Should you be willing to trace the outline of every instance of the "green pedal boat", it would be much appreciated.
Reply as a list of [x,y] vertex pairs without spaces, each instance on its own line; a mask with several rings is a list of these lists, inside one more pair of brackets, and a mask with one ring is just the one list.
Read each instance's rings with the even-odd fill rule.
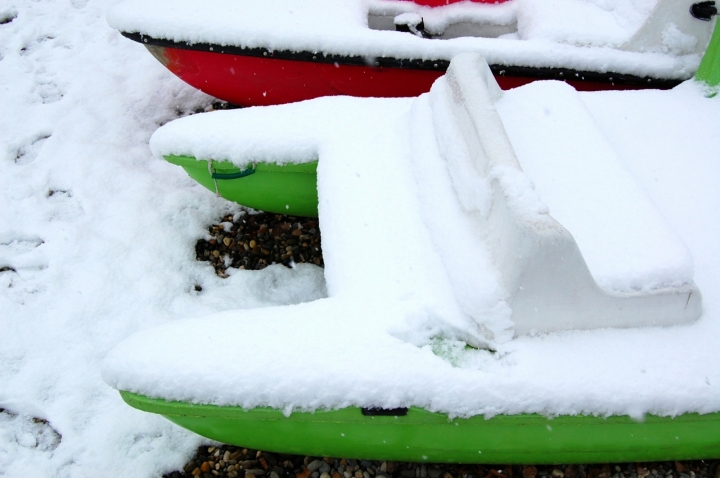
[[[442,190],[431,181],[444,175],[432,134],[415,134],[413,155],[389,139],[396,118],[426,121],[413,124],[416,132],[429,123],[430,101],[419,98],[414,111],[400,100],[328,99],[281,107],[290,119],[280,124],[267,110],[252,109],[214,118],[239,121],[226,131],[245,147],[234,160],[242,169],[224,161],[208,161],[164,153],[169,162],[183,166],[190,176],[212,191],[244,205],[270,212],[317,216],[316,162],[301,164],[320,150],[321,169],[322,219],[332,226],[327,237],[326,276],[329,298],[301,304],[227,312],[174,322],[130,336],[107,355],[103,376],[132,408],[161,415],[178,425],[213,440],[276,452],[382,460],[520,464],[631,462],[720,458],[720,408],[717,396],[717,360],[711,340],[718,307],[703,308],[699,290],[691,283],[657,291],[609,294],[585,283],[582,274],[590,274],[581,257],[572,263],[573,247],[549,256],[562,240],[541,242],[559,227],[534,230],[515,204],[503,205],[518,182],[490,182],[496,190],[493,212],[498,253],[492,252],[498,273],[517,271],[504,299],[512,308],[513,337],[494,348],[493,337],[465,335],[462,322],[443,322],[441,304],[450,309],[456,299],[433,302],[437,288],[425,287],[422,277],[439,278],[454,265],[449,261],[431,265],[432,251],[444,245],[414,233],[415,221],[431,230],[420,218],[415,186],[420,177],[431,206],[451,204],[434,216],[440,230],[462,235],[462,227],[443,227],[443,216],[467,213],[435,191],[453,191],[459,180]],[[444,89],[433,90],[437,104],[455,108],[456,114],[440,116],[443,125],[456,118],[478,158],[488,157],[514,174],[519,174],[501,127],[492,105],[502,94],[479,57],[455,57]],[[432,326],[448,334],[448,340],[473,345],[464,366],[403,334]],[[717,92],[720,34],[717,29],[698,73],[710,97]],[[278,138],[278,129],[306,148],[293,158],[300,164],[275,166],[254,161],[257,157],[281,158],[290,151]],[[682,112],[684,118],[703,109],[705,121],[713,121],[715,100],[681,91],[667,94],[693,99],[694,109]],[[186,118],[177,130],[178,137],[203,125],[201,118]],[[363,107],[370,104],[381,112],[353,129]],[[427,164],[427,175],[403,176],[406,165]],[[459,267],[478,276],[495,270],[468,267],[471,255],[465,254]],[[461,285],[476,295],[483,293],[466,274]],[[717,288],[707,287],[703,300],[716,305]],[[545,90],[570,99],[573,93],[549,84]],[[687,210],[710,216],[688,196]],[[544,248],[519,250],[527,237]],[[386,253],[379,265],[364,266],[377,253]],[[403,215],[402,228],[389,219],[387,212]],[[456,135],[443,147],[453,150],[464,136]],[[686,191],[671,181],[662,193]],[[705,266],[704,284],[718,272]],[[570,323],[585,314],[598,312],[585,322]],[[715,160],[705,150],[696,152],[704,161]],[[696,245],[693,253],[707,258],[707,251]],[[541,321],[531,322],[544,310],[552,312]],[[212,139],[219,126],[203,128]],[[337,128],[338,121],[350,117],[353,123]],[[552,291],[530,297],[527,290]],[[312,115],[323,128],[304,120]],[[562,281],[571,273],[583,280]],[[587,312],[592,299],[601,305]],[[163,144],[176,148],[173,136]],[[256,119],[242,123],[243,114]],[[217,147],[210,153],[223,158]]]

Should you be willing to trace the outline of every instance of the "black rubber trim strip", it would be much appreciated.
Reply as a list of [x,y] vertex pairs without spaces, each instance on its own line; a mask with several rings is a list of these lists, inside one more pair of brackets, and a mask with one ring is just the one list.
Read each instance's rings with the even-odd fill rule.
[[361,408],[362,415],[367,416],[406,416],[408,413],[408,408],[394,408],[390,409],[380,408],[370,407],[372,408]]
[[[248,48],[236,46],[224,46],[205,43],[193,43],[154,38],[140,33],[120,32],[127,38],[142,44],[171,48],[229,54],[241,56],[270,58],[294,61],[324,63],[352,66],[370,66],[392,68],[446,71],[449,65],[449,60],[423,60],[401,59],[390,57],[376,57],[348,56],[304,51],[274,50],[263,48]],[[583,71],[566,68],[557,68],[499,65],[490,65],[492,73],[497,76],[516,77],[607,83],[648,88],[669,89],[681,83],[685,79],[662,79],[610,72]]]

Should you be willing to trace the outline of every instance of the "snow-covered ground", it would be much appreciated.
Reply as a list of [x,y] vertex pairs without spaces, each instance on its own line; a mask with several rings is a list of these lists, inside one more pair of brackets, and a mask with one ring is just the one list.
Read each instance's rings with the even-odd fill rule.
[[[0,476],[155,476],[181,466],[201,440],[160,418],[128,408],[100,376],[100,363],[117,343],[136,332],[179,319],[215,312],[292,304],[324,297],[324,282],[313,266],[289,270],[277,265],[258,272],[239,271],[220,280],[209,265],[195,261],[194,244],[211,221],[240,210],[192,182],[183,171],[151,156],[149,138],[160,125],[210,104],[211,100],[175,79],[139,45],[123,38],[106,24],[105,13],[116,2],[99,0],[9,0],[0,6],[0,347],[0,439]],[[510,389],[517,376],[544,376],[527,394],[567,395],[571,400],[546,413],[609,409],[624,410],[637,403],[636,415],[655,410],[671,413],[720,410],[717,336],[720,332],[720,225],[717,219],[720,201],[716,186],[720,181],[720,99],[706,100],[694,85],[687,84],[659,99],[658,92],[584,94],[583,98],[599,126],[693,254],[696,282],[704,294],[704,316],[694,325],[664,329],[562,333],[543,337],[523,337],[506,343],[502,360],[468,360],[468,367],[487,367],[487,376],[508,374],[504,385]],[[631,398],[632,386],[609,405],[602,386],[603,374],[612,368],[623,370],[625,379],[645,384],[640,397]],[[213,369],[216,365],[198,348],[183,351],[191,361]],[[468,378],[473,370],[451,369],[455,376]],[[587,400],[580,405],[571,402],[575,396]],[[428,350],[423,359],[436,365]],[[668,395],[678,404],[670,408]]]
[[[157,127],[181,114],[208,106],[211,100],[176,79],[139,45],[125,39],[107,25],[104,15],[111,1],[13,1],[0,4],[0,16],[11,21],[0,25],[0,268],[0,364],[0,428],[0,476],[152,476],[181,466],[200,440],[163,420],[128,408],[99,375],[100,362],[112,346],[132,332],[177,318],[228,309],[292,303],[322,294],[312,271],[274,266],[258,273],[239,273],[223,281],[209,265],[195,261],[194,245],[210,223],[238,208],[214,196],[188,178],[181,169],[153,158],[147,143]],[[57,444],[37,435],[44,428],[32,422],[31,417],[44,418],[63,439]]]

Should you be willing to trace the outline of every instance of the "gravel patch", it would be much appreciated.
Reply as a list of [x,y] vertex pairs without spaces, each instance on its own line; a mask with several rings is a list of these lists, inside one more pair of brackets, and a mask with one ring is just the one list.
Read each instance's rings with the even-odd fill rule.
[[220,277],[227,277],[227,269],[231,267],[248,270],[260,270],[272,264],[282,264],[290,268],[293,263],[312,263],[324,267],[322,253],[320,232],[317,219],[267,213],[250,214],[242,213],[235,216],[228,215],[218,224],[211,225],[208,229],[209,236],[198,241],[196,245],[197,259],[210,262]]
[[315,457],[272,453],[226,445],[216,446],[202,446],[182,470],[168,473],[162,478],[213,478],[217,477],[242,478],[462,478],[720,478],[717,461],[678,461],[639,463],[570,465],[483,465],[439,464],[361,460],[339,458]]

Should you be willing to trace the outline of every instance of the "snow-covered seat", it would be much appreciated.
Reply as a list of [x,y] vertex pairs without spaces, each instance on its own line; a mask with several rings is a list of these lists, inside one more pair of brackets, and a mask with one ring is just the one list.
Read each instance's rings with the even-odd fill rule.
[[[688,322],[701,316],[701,294],[693,282],[693,264],[689,251],[662,216],[598,128],[576,91],[561,81],[526,86],[510,103],[503,103],[501,91],[484,59],[475,53],[456,56],[446,76],[437,81],[431,93],[435,126],[442,153],[454,178],[454,184],[467,211],[479,210],[486,240],[506,291],[516,334],[583,328],[667,325]],[[537,187],[528,184],[527,172]]]

